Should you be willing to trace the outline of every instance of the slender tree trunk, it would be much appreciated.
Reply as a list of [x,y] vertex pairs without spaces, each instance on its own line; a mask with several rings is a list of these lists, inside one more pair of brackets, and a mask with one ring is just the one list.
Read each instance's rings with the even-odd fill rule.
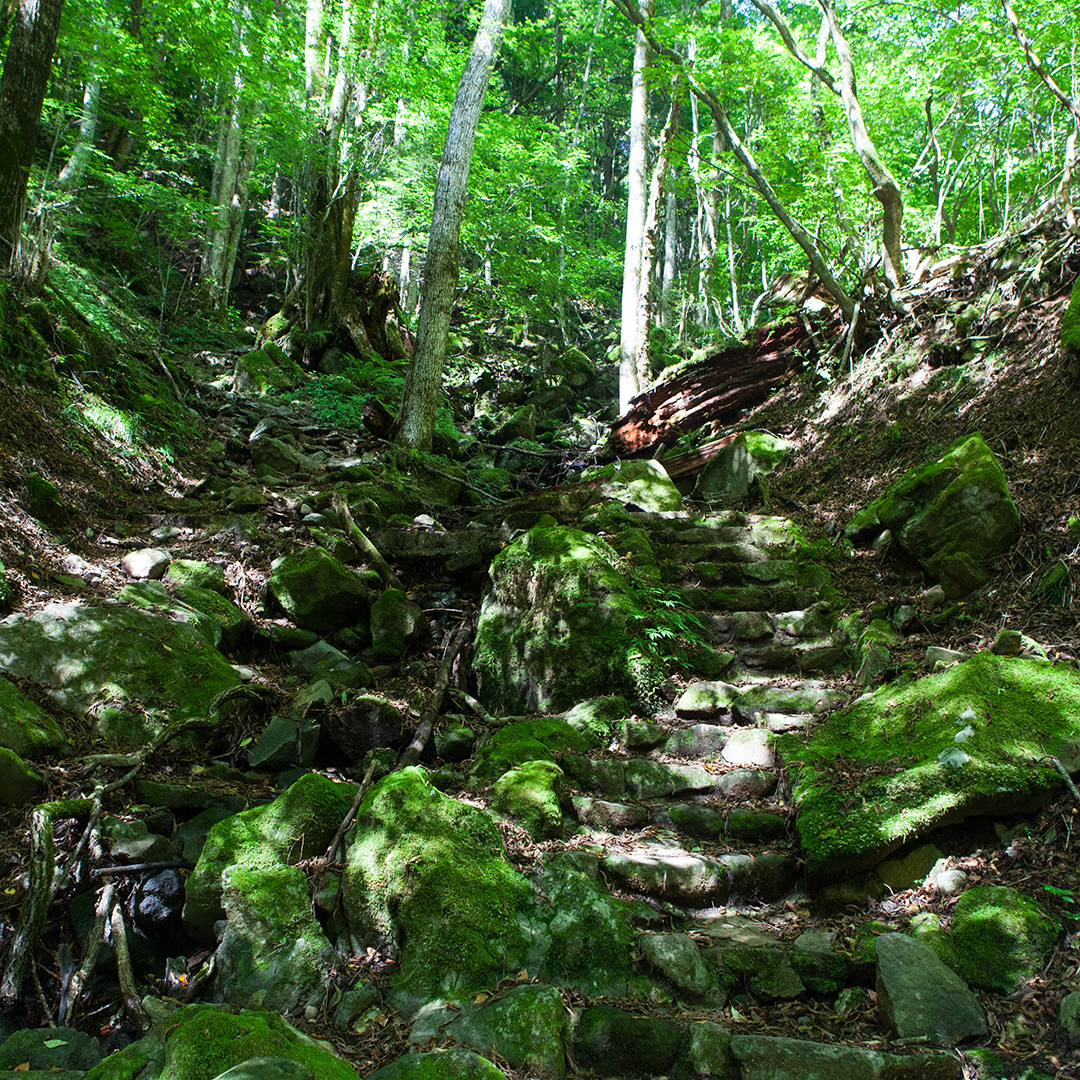
[[682,80],[677,78],[672,84],[669,110],[650,180],[641,247],[641,262],[638,277],[637,327],[636,331],[637,353],[635,358],[636,380],[642,391],[651,381],[650,358],[650,333],[653,311],[651,288],[654,274],[660,221],[660,211],[673,141],[678,128],[679,112],[682,99]]
[[483,100],[513,0],[485,0],[483,15],[453,105],[441,163],[436,182],[415,353],[409,365],[395,436],[397,444],[423,450],[431,449],[453,300],[460,272],[459,243],[470,164]]
[[27,184],[36,142],[40,114],[47,86],[60,22],[63,0],[17,0],[0,85],[0,262],[5,261],[14,268],[18,263]]
[[732,322],[737,334],[741,336],[745,330],[740,308],[735,250],[731,220],[732,215],[731,204],[731,186],[729,182],[725,187],[725,220],[728,266],[732,308]]
[[904,208],[900,187],[880,158],[867,129],[857,96],[855,74],[850,48],[840,28],[832,0],[818,0],[829,22],[830,31],[841,67],[840,93],[855,149],[873,186],[873,194],[883,208],[882,246],[886,281],[894,288],[899,286],[903,279],[903,266],[901,254],[902,227]]
[[[639,27],[636,33],[631,95],[628,172],[628,197],[622,292],[619,372],[620,376],[619,406],[620,414],[626,411],[632,399],[645,389],[638,364],[640,350],[638,309],[641,289],[640,277],[647,190],[648,90],[645,80],[649,49],[644,31]],[[638,12],[643,20],[650,20],[652,12],[651,0],[639,0]]]
[[59,173],[58,185],[62,190],[71,191],[77,190],[81,182],[91,155],[97,131],[100,97],[102,88],[102,78],[94,63],[92,63],[83,95],[83,109],[75,145],[67,162]]
[[241,166],[242,120],[242,88],[237,74],[224,100],[219,124],[215,167],[211,188],[211,222],[204,251],[199,291],[210,310],[220,312],[226,305],[231,268],[226,266],[231,220],[236,199]]
[[675,298],[675,283],[678,255],[678,213],[673,185],[669,185],[666,196],[664,228],[664,254],[660,309],[661,321],[665,327],[672,327],[676,321]]

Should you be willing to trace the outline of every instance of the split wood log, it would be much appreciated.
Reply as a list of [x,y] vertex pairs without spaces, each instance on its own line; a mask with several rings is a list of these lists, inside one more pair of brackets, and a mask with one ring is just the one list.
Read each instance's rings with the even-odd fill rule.
[[[670,445],[686,432],[697,430],[711,422],[733,420],[739,413],[766,400],[772,391],[801,367],[805,359],[818,356],[818,344],[800,320],[794,319],[779,325],[754,331],[748,341],[727,347],[663,380],[632,401],[629,410],[613,424],[609,439],[610,451],[619,457],[639,456],[661,445]],[[834,329],[831,323],[822,336],[831,337]]]

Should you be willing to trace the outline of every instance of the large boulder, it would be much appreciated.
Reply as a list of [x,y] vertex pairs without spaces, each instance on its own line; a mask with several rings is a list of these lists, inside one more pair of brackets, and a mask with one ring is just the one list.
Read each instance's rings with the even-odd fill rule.
[[491,710],[512,713],[560,710],[597,695],[619,693],[648,704],[654,697],[664,672],[642,629],[646,613],[632,585],[619,568],[617,553],[601,538],[568,527],[535,527],[501,552],[490,566],[492,589],[485,600],[476,634],[475,664],[481,701]]
[[184,923],[189,933],[202,943],[211,944],[215,941],[214,924],[227,916],[223,899],[223,875],[229,868],[240,866],[269,873],[323,853],[351,807],[355,790],[351,784],[338,784],[318,774],[306,774],[272,802],[250,809],[219,822],[212,827],[195,868],[187,881]]
[[1019,515],[1008,489],[1005,473],[980,434],[974,434],[957,441],[939,460],[910,470],[849,522],[844,534],[856,542],[873,539],[888,529],[899,546],[917,560],[928,575],[941,580],[948,594],[961,595],[988,578],[987,562],[1008,549],[1020,536]]
[[350,571],[324,549],[316,547],[285,556],[275,566],[266,583],[267,602],[283,611],[299,627],[325,635],[366,621],[377,593],[365,581]]
[[738,434],[733,441],[705,465],[698,478],[693,492],[694,498],[714,505],[730,506],[744,499],[761,476],[769,476],[793,447],[792,443],[765,432],[746,432]]
[[780,735],[776,742],[792,782],[792,794],[798,810],[797,829],[811,879],[820,882],[873,867],[894,850],[939,827],[975,814],[1002,814],[1035,809],[1060,789],[1061,779],[1052,768],[1033,764],[1051,753],[1075,770],[1080,733],[1080,677],[1074,669],[1033,658],[1005,658],[983,651],[967,661],[902,687],[886,686],[835,713],[814,728],[808,741],[801,733]]
[[64,735],[58,723],[35,703],[23,695],[13,683],[0,676],[0,747],[8,749],[21,756],[34,758],[58,750],[64,741]]
[[679,511],[683,509],[682,497],[660,462],[650,459],[640,459],[619,462],[603,467],[588,476],[592,484],[599,480],[596,492],[606,499],[617,500],[632,509],[654,512]]
[[347,839],[348,858],[341,885],[343,904],[354,949],[367,947],[400,955],[399,1003],[407,1008],[436,994],[456,994],[490,985],[509,970],[519,970],[525,942],[515,914],[532,890],[507,861],[498,830],[487,812],[446,796],[430,784],[423,770],[413,767],[394,772],[375,785],[364,799]]
[[53,603],[29,617],[21,612],[0,622],[0,671],[41,684],[61,708],[86,716],[96,734],[120,746],[141,748],[169,723],[206,718],[216,697],[240,683],[239,675],[207,641],[205,634],[196,626],[178,622],[156,613],[118,605],[89,606]]
[[169,1017],[167,1023],[156,1027],[142,1039],[107,1057],[86,1074],[86,1080],[113,1080],[136,1077],[142,1080],[212,1080],[228,1070],[256,1058],[289,1058],[306,1067],[317,1080],[356,1080],[356,1069],[322,1045],[298,1032],[279,1013],[252,1011],[233,1014],[211,1005],[200,1004],[183,1007]]

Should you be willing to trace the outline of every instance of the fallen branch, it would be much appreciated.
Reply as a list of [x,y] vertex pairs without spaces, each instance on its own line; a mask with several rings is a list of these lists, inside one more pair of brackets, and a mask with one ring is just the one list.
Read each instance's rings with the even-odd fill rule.
[[1068,772],[1058,758],[1047,754],[1042,760],[1052,765],[1058,772],[1063,779],[1068,789],[1078,804],[1080,804],[1080,792],[1072,780]]
[[[421,712],[419,722],[411,742],[399,757],[392,771],[398,771],[418,761],[430,737],[446,691],[454,661],[472,633],[469,624],[463,623],[457,630],[446,649],[432,690]],[[371,785],[375,764],[373,760],[360,784],[348,813],[335,834],[322,860],[324,867],[333,863],[345,835],[353,823],[362,801]]]
[[134,972],[122,909],[119,904],[114,904],[110,917],[110,923],[118,973],[118,980],[124,1000],[124,1009],[128,1017],[137,1027],[139,1031],[146,1031],[150,1026],[150,1021],[143,1007],[136,986]]
[[104,938],[105,926],[109,922],[116,899],[115,884],[109,883],[103,889],[95,911],[95,919],[87,939],[82,961],[67,987],[61,1005],[59,1020],[61,1028],[70,1026],[76,1008],[82,996],[83,990],[95,967]]
[[403,590],[403,586],[377,548],[357,525],[345,500],[340,496],[334,496],[333,508],[343,521],[347,535],[351,541],[371,563],[386,588]]

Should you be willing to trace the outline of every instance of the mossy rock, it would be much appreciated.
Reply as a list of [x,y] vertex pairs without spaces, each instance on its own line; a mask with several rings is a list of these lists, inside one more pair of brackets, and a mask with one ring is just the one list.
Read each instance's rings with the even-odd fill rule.
[[503,550],[489,567],[494,589],[487,598],[477,628],[475,662],[481,700],[492,710],[508,713],[557,710],[594,696],[621,693],[645,703],[653,701],[664,673],[658,657],[646,641],[642,627],[647,614],[638,595],[618,567],[618,555],[606,542],[587,533],[564,527],[536,527]]
[[505,1080],[505,1074],[491,1062],[472,1051],[460,1047],[427,1052],[406,1054],[387,1065],[370,1074],[368,1080]]
[[217,695],[240,684],[239,676],[197,628],[151,612],[118,605],[86,606],[75,604],[53,604],[29,617],[12,617],[0,624],[0,663],[9,675],[28,678],[45,688],[59,706],[85,716],[97,734],[121,746],[141,747],[168,725],[207,717]]
[[64,504],[61,494],[55,485],[37,473],[29,473],[23,479],[23,501],[27,511],[34,518],[47,526],[59,528],[65,525],[70,518],[71,510]]
[[491,789],[491,805],[494,812],[516,823],[537,840],[559,839],[564,835],[561,804],[563,795],[562,787],[563,771],[553,761],[527,761],[502,775]]
[[60,725],[34,702],[23,695],[15,685],[7,679],[0,677],[0,746],[8,749],[23,758],[36,758],[55,752],[63,745],[65,737]]
[[811,877],[819,881],[868,868],[897,848],[936,827],[979,813],[1000,814],[1038,807],[1060,787],[1056,771],[1032,764],[1049,753],[1073,762],[1080,739],[1080,676],[1070,667],[1022,657],[1006,659],[984,651],[964,663],[900,687],[884,687],[831,716],[814,729],[808,743],[799,735],[781,735],[776,744],[792,779],[792,794],[798,810],[797,829]]
[[281,392],[290,390],[302,380],[304,375],[299,365],[288,359],[281,348],[272,345],[251,351],[238,359],[235,374],[235,386],[237,391],[262,395],[275,391]]
[[954,908],[951,937],[958,972],[971,986],[1008,993],[1039,972],[1056,941],[1058,929],[1030,897],[1006,886],[976,886],[964,892]]
[[266,582],[267,600],[284,612],[299,627],[324,635],[354,625],[368,617],[375,594],[363,581],[322,548],[311,548],[281,558]]
[[560,986],[569,986],[589,995],[626,996],[631,976],[631,954],[634,941],[632,905],[614,896],[599,883],[595,858],[568,852],[546,856],[543,870],[535,879],[536,890],[519,915],[528,945],[527,968],[531,974]]
[[[293,1029],[282,1016],[271,1012],[249,1011],[233,1014],[211,1005],[184,1006],[171,1015],[163,1029],[156,1029],[139,1041],[104,1059],[86,1075],[85,1080],[133,1080],[137,1076],[145,1075],[156,1080],[212,1080],[229,1069],[257,1057],[293,1058],[309,1069],[318,1080],[356,1080],[356,1073],[352,1066],[310,1038]],[[149,1062],[151,1069],[146,1075],[140,1072]]]
[[338,784],[318,774],[306,774],[271,803],[251,809],[219,822],[212,827],[195,868],[187,882],[183,924],[196,940],[211,944],[215,941],[214,923],[226,916],[222,900],[222,873],[233,866],[274,869],[322,854],[352,805],[355,789],[351,784]]
[[342,896],[352,939],[356,945],[399,952],[402,966],[395,982],[400,993],[425,995],[465,993],[491,984],[508,971],[519,970],[524,944],[515,914],[530,892],[528,884],[507,862],[497,828],[487,812],[444,795],[429,783],[423,770],[413,767],[393,773],[378,783],[364,799],[347,839],[348,857],[342,881]]
[[957,441],[939,460],[912,469],[848,523],[844,534],[856,541],[870,539],[886,529],[891,530],[898,544],[920,563],[927,573],[937,578],[947,571],[955,577],[961,565],[954,561],[962,556],[978,567],[1008,549],[1020,535],[1019,515],[1008,489],[1005,473],[980,434],[974,434]]
[[558,755],[566,752],[583,753],[593,744],[563,717],[552,717],[519,721],[502,727],[486,742],[477,756],[474,773],[479,778],[495,778],[510,769],[530,761],[554,761]]
[[1067,364],[1069,373],[1074,381],[1080,381],[1080,276],[1074,281],[1069,304],[1062,320],[1061,331],[1061,344],[1062,354]]
[[224,569],[220,566],[201,560],[173,559],[170,563],[164,579],[168,584],[180,586],[191,586],[210,590],[227,597],[228,589],[225,580]]
[[215,998],[243,1008],[271,1009],[286,1014],[319,1004],[325,997],[325,988],[337,957],[314,914],[306,875],[298,867],[236,864],[227,868],[221,875],[223,904],[228,923],[215,956]]
[[625,1076],[665,1076],[674,1063],[680,1039],[679,1029],[670,1021],[631,1013],[606,1005],[596,1005],[583,1012],[575,1043],[574,1056],[578,1064],[606,1075]]
[[601,497],[621,503],[629,509],[660,512],[667,511],[679,511],[683,509],[682,497],[660,462],[650,459],[637,459],[619,462],[586,472],[585,477]]

